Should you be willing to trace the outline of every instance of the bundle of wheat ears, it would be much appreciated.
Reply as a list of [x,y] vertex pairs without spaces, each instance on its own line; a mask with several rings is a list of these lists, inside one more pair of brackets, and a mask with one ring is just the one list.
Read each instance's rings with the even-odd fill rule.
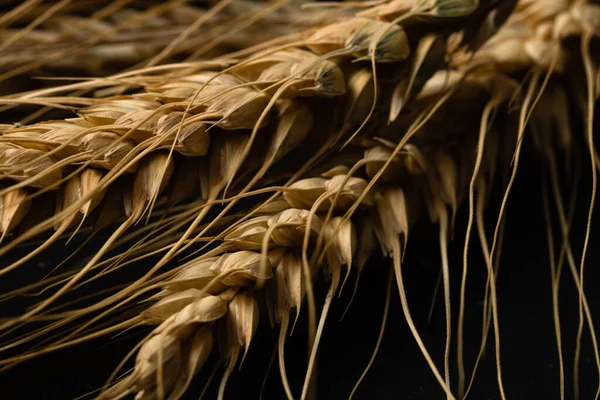
[[[134,329],[145,334],[92,398],[180,399],[202,368],[221,372],[217,398],[226,397],[228,380],[240,368],[256,336],[277,329],[276,362],[287,399],[316,398],[317,354],[330,309],[342,291],[355,291],[372,255],[379,253],[390,261],[377,270],[390,278],[383,318],[371,360],[350,394],[352,398],[377,354],[395,287],[402,303],[403,318],[447,399],[466,398],[485,348],[492,344],[496,364],[498,398],[508,398],[502,374],[500,314],[502,309],[496,286],[505,211],[522,155],[541,160],[552,282],[551,294],[559,368],[559,398],[578,397],[580,387],[593,385],[598,399],[600,381],[579,382],[579,358],[593,357],[600,377],[600,358],[593,316],[584,288],[585,269],[600,161],[594,146],[594,113],[600,90],[600,4],[582,0],[389,0],[328,3],[234,0],[197,4],[186,1],[25,1],[6,6],[0,17],[0,80],[12,83],[0,98],[0,211],[1,307],[18,302],[21,312],[0,319],[0,367],[4,370],[51,352]],[[414,322],[403,279],[403,257],[410,249],[409,232],[424,222],[437,225],[446,329],[443,363],[437,363]],[[470,248],[480,246],[487,271],[480,350],[477,359],[465,359],[463,347]],[[580,321],[573,364],[563,357],[558,293],[561,277],[577,286]],[[581,253],[574,252],[569,238],[577,173],[589,161],[592,183],[586,234]],[[307,360],[301,388],[289,384],[285,354],[286,340],[300,321],[308,324]],[[28,268],[59,245],[64,259],[45,276],[10,286],[11,275]],[[486,227],[483,217],[493,189],[500,187],[501,201],[494,225]],[[462,265],[448,265],[448,247],[452,237],[465,237]],[[454,228],[458,207],[467,208],[466,232]],[[451,304],[451,276],[460,276],[459,303]],[[579,354],[584,332],[592,338],[593,354]],[[322,281],[328,286],[323,302],[314,287]],[[56,77],[41,88],[37,76]],[[102,281],[102,290],[87,288]]]

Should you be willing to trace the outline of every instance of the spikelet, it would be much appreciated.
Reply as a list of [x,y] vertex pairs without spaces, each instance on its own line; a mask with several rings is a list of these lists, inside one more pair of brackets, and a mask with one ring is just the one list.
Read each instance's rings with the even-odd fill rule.
[[379,223],[381,227],[381,231],[379,239],[382,249],[382,253],[387,256],[391,254],[395,238],[399,235],[403,235],[405,245],[408,238],[409,225],[407,203],[406,198],[402,189],[388,189],[377,195],[376,199],[376,203],[379,216]]
[[198,329],[189,341],[187,351],[185,351],[187,358],[183,363],[178,377],[178,381],[172,391],[171,398],[176,399],[183,396],[191,381],[205,363],[212,351],[214,339],[212,331],[210,327],[203,327]]
[[[216,125],[224,129],[230,130],[245,129],[252,129],[257,123],[263,111],[268,103],[269,99],[266,95],[262,94],[251,88],[245,87],[241,87],[227,92],[223,95],[211,102],[210,106],[206,108],[206,113],[211,114],[215,113],[221,116]],[[261,126],[265,125],[270,121],[265,118]]]
[[243,152],[248,140],[248,136],[244,133],[236,133],[226,137],[219,136],[212,142],[208,165],[200,164],[200,181],[202,192],[204,198],[212,199],[216,198],[221,191],[234,176],[236,171],[236,167],[240,162]]
[[222,276],[221,283],[228,286],[244,286],[254,281],[262,279],[269,279],[273,276],[270,268],[263,272],[261,269],[261,254],[249,251],[239,251],[234,253],[227,253],[221,256],[210,268],[213,273]]
[[54,166],[57,161],[54,157],[46,155],[43,151],[18,147],[16,146],[3,144],[0,148],[0,169],[12,179],[19,182],[30,180],[28,186],[35,188],[44,188],[58,183],[62,178],[62,171]]
[[[158,120],[154,134],[161,139],[162,148],[169,149],[172,147],[176,151],[185,156],[202,156],[208,153],[210,142],[210,134],[207,129],[209,128],[205,123],[199,122],[190,122],[182,121],[184,113],[176,112],[161,116]],[[181,129],[179,128],[182,122]]]
[[[324,54],[342,49],[347,49],[357,58],[374,56],[377,62],[397,62],[402,61],[410,55],[410,49],[406,35],[402,27],[367,18],[352,18],[320,29],[307,39],[310,48],[320,54]],[[377,44],[374,42],[378,35],[382,35]]]
[[[101,125],[110,125],[115,124],[117,120],[129,114],[144,110],[155,110],[160,104],[140,98],[131,98],[123,96],[101,100],[96,104],[79,111],[78,114],[88,122],[94,126]],[[125,122],[131,123],[134,119],[130,117],[125,117]]]
[[166,333],[176,334],[180,332],[185,332],[192,324],[212,322],[221,318],[227,311],[227,301],[217,296],[208,295],[188,304],[176,313],[171,315],[153,331],[158,334]]
[[237,85],[243,82],[231,74],[222,74],[217,76],[216,72],[205,71],[192,75],[187,75],[178,79],[171,79],[161,83],[147,86],[147,90],[155,96],[160,102],[172,103],[184,101],[193,97],[195,93],[202,88],[202,90],[195,99],[195,104],[205,104],[204,109],[207,107],[206,102],[219,93],[225,88]]
[[140,316],[145,323],[159,325],[173,315],[180,311],[185,307],[202,297],[202,293],[200,290],[191,288],[180,292],[176,292],[161,299],[150,307],[142,312]]
[[[177,291],[202,289],[206,287],[206,285],[214,279],[215,275],[211,268],[218,259],[217,256],[203,259],[191,261],[179,272],[169,279],[165,284],[164,288],[170,291]],[[218,284],[213,288],[209,289],[209,293],[218,293],[225,287]]]
[[361,178],[353,177],[349,177],[346,175],[337,175],[326,181],[326,189],[333,193],[339,194],[337,200],[334,205],[334,207],[345,210],[348,209],[364,194],[360,204],[369,205],[373,205],[373,197],[371,192],[366,192],[368,183],[367,181]]
[[[308,97],[312,96],[329,97],[335,97],[345,94],[346,90],[346,85],[343,72],[337,64],[331,61],[325,60],[318,63],[318,57],[312,53],[303,51],[295,50],[289,60],[285,59],[266,68],[261,72],[257,79],[258,86],[274,85],[283,80],[289,77],[293,78],[284,94],[287,97],[294,97],[299,96]],[[274,93],[273,89],[268,93]],[[290,52],[283,52],[287,55]]]
[[388,117],[388,123],[395,121],[405,105],[414,93],[418,93],[433,75],[443,64],[446,53],[446,44],[444,38],[437,35],[432,34],[423,37],[414,52],[412,59],[410,76],[402,77],[400,81],[396,86],[391,98],[389,119]]
[[159,366],[159,359],[162,359],[163,378],[162,383],[168,394],[176,383],[182,363],[182,352],[180,340],[174,334],[157,334],[151,338],[140,348],[135,361],[135,368],[133,373],[129,378],[131,388],[141,397],[152,393],[156,390],[157,380],[157,374]]
[[281,323],[283,316],[288,314],[293,307],[296,311],[296,315],[299,314],[305,294],[305,286],[302,275],[302,261],[300,257],[292,252],[285,252],[275,269],[275,283],[276,287],[275,302],[275,322]]
[[281,212],[269,218],[268,225],[270,228],[277,227],[273,231],[271,238],[276,245],[284,247],[301,245],[304,238],[306,228],[310,217],[311,229],[311,233],[317,235],[321,229],[321,220],[315,215],[311,216],[309,211],[292,208]]
[[141,212],[151,200],[164,191],[170,179],[173,172],[173,161],[169,159],[168,155],[162,152],[155,152],[148,158],[143,160],[142,164],[137,172],[132,189],[126,193],[124,200],[125,209],[128,216],[136,212]]
[[344,121],[343,125],[346,130],[355,129],[359,127],[369,115],[372,105],[375,101],[375,87],[373,77],[373,73],[367,69],[359,69],[351,73],[348,77],[348,90],[349,94],[347,104],[344,113]]
[[[366,172],[367,176],[372,177],[376,175],[390,158],[392,154],[391,150],[384,146],[373,146],[364,151],[364,159],[366,163]],[[400,176],[401,172],[400,168],[402,164],[400,157],[396,156],[392,160],[381,176],[380,178],[381,182],[390,182],[395,180]]]
[[[113,132],[99,132],[93,132],[81,138],[81,150],[94,155],[100,153],[103,157],[94,157],[91,161],[90,165],[94,167],[110,170],[114,168],[122,159],[132,151],[135,145],[131,140],[119,140],[120,136]],[[129,167],[128,172],[134,172],[136,169],[136,165]]]
[[309,133],[313,125],[313,115],[309,108],[305,105],[294,101],[284,101],[279,107],[278,112],[277,125],[274,133],[268,145],[267,154],[267,159],[271,159],[276,162],[281,159],[299,146]]
[[0,197],[0,235],[3,237],[14,229],[23,219],[27,214],[31,206],[31,200],[27,198],[29,194],[27,190],[18,188],[11,191]]
[[228,312],[226,316],[227,334],[227,348],[222,356],[229,357],[232,351],[239,352],[240,347],[244,349],[244,358],[250,346],[252,339],[257,328],[259,314],[258,305],[253,296],[244,291],[235,295],[229,304],[228,308]]
[[228,235],[224,237],[225,242],[233,244],[237,248],[241,250],[252,250],[257,251],[261,250],[264,237],[267,232],[269,226],[268,222],[271,216],[260,216],[248,220],[237,225],[232,229]]
[[291,207],[301,209],[310,209],[315,202],[326,190],[326,179],[318,177],[319,178],[309,178],[301,180],[291,185],[290,186],[290,191],[284,193],[284,198]]
[[348,220],[344,221],[342,217],[333,217],[323,228],[323,236],[327,244],[331,244],[326,250],[327,266],[331,273],[336,275],[340,273],[342,266],[346,267],[346,275],[344,280],[344,284],[349,277],[352,266],[352,261],[356,250],[357,244],[356,232],[352,222]]

